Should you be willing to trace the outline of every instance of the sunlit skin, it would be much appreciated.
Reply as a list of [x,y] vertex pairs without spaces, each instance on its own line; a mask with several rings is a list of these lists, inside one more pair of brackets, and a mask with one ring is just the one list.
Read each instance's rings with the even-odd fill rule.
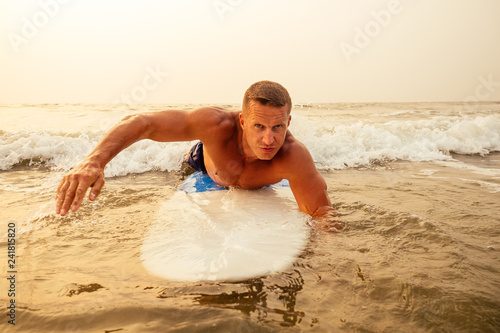
[[108,132],[84,161],[64,176],[58,188],[56,199],[56,213],[64,216],[70,211],[78,210],[90,186],[89,199],[93,201],[98,197],[104,184],[104,166],[121,151],[135,142],[144,139],[165,142],[201,140],[204,145],[205,166],[210,177],[219,185],[253,189],[276,183],[284,179],[288,180],[300,210],[316,218],[319,228],[336,231],[343,228],[337,221],[326,190],[326,183],[317,170],[309,152],[288,130],[291,118],[288,112],[288,106],[278,107],[263,105],[255,101],[251,101],[247,110],[242,112],[225,110],[220,108],[208,107],[190,111],[169,110],[160,112],[146,113],[126,117]]
[[247,158],[254,158],[262,160],[271,160],[277,153],[284,143],[291,117],[287,111],[287,107],[276,107],[271,111],[272,107],[262,105],[256,102],[251,102],[251,109],[245,118],[241,112],[239,116],[240,125],[243,130],[243,140],[242,140],[244,152]]

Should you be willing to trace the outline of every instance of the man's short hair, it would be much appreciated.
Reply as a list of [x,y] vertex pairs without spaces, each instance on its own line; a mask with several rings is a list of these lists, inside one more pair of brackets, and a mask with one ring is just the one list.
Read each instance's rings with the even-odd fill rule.
[[279,107],[288,106],[288,115],[291,112],[292,104],[290,96],[288,92],[281,84],[271,81],[260,81],[251,85],[246,91],[244,96],[242,108],[243,114],[247,114],[246,113],[249,107],[251,101],[255,101],[263,105],[268,106]]

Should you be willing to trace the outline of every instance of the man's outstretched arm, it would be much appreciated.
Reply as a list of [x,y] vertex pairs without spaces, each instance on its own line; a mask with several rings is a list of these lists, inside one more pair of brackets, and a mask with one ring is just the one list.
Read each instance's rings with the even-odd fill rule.
[[312,216],[316,227],[323,230],[335,232],[339,232],[343,229],[343,225],[338,220],[337,212],[333,207],[327,193],[327,186],[322,176],[316,171],[317,175],[311,174],[308,176],[304,175],[304,179],[299,182],[290,181],[290,186],[298,204],[300,209],[304,212]]
[[329,231],[337,232],[343,229],[343,225],[338,220],[336,211],[332,206],[331,202],[327,193],[327,186],[325,180],[318,171],[310,154],[302,144],[296,143],[298,146],[293,155],[294,162],[287,164],[291,166],[290,173],[288,177],[289,183],[300,210],[312,216],[314,219],[318,228]]
[[205,108],[196,110],[190,112],[173,110],[140,114],[126,117],[106,133],[91,153],[76,167],[63,177],[57,190],[56,201],[56,213],[65,216],[70,210],[74,212],[79,208],[89,187],[91,188],[89,199],[94,201],[100,193],[104,183],[104,168],[117,154],[139,140],[146,139],[165,142],[180,141],[189,141],[202,138],[210,134],[209,130],[221,120],[217,110]]

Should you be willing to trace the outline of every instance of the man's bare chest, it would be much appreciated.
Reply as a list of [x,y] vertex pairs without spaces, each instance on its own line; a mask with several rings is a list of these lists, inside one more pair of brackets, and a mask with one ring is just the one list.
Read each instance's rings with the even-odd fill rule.
[[279,182],[281,180],[274,174],[273,161],[246,161],[244,158],[237,154],[227,154],[214,159],[207,153],[205,160],[205,166],[210,177],[218,184],[222,186],[232,187],[237,187],[245,189],[253,189]]

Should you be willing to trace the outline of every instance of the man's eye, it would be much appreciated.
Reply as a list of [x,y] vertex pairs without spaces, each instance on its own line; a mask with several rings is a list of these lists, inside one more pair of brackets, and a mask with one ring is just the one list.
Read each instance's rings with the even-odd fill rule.
[[257,128],[262,128],[262,125],[260,124],[255,124],[254,126]]

